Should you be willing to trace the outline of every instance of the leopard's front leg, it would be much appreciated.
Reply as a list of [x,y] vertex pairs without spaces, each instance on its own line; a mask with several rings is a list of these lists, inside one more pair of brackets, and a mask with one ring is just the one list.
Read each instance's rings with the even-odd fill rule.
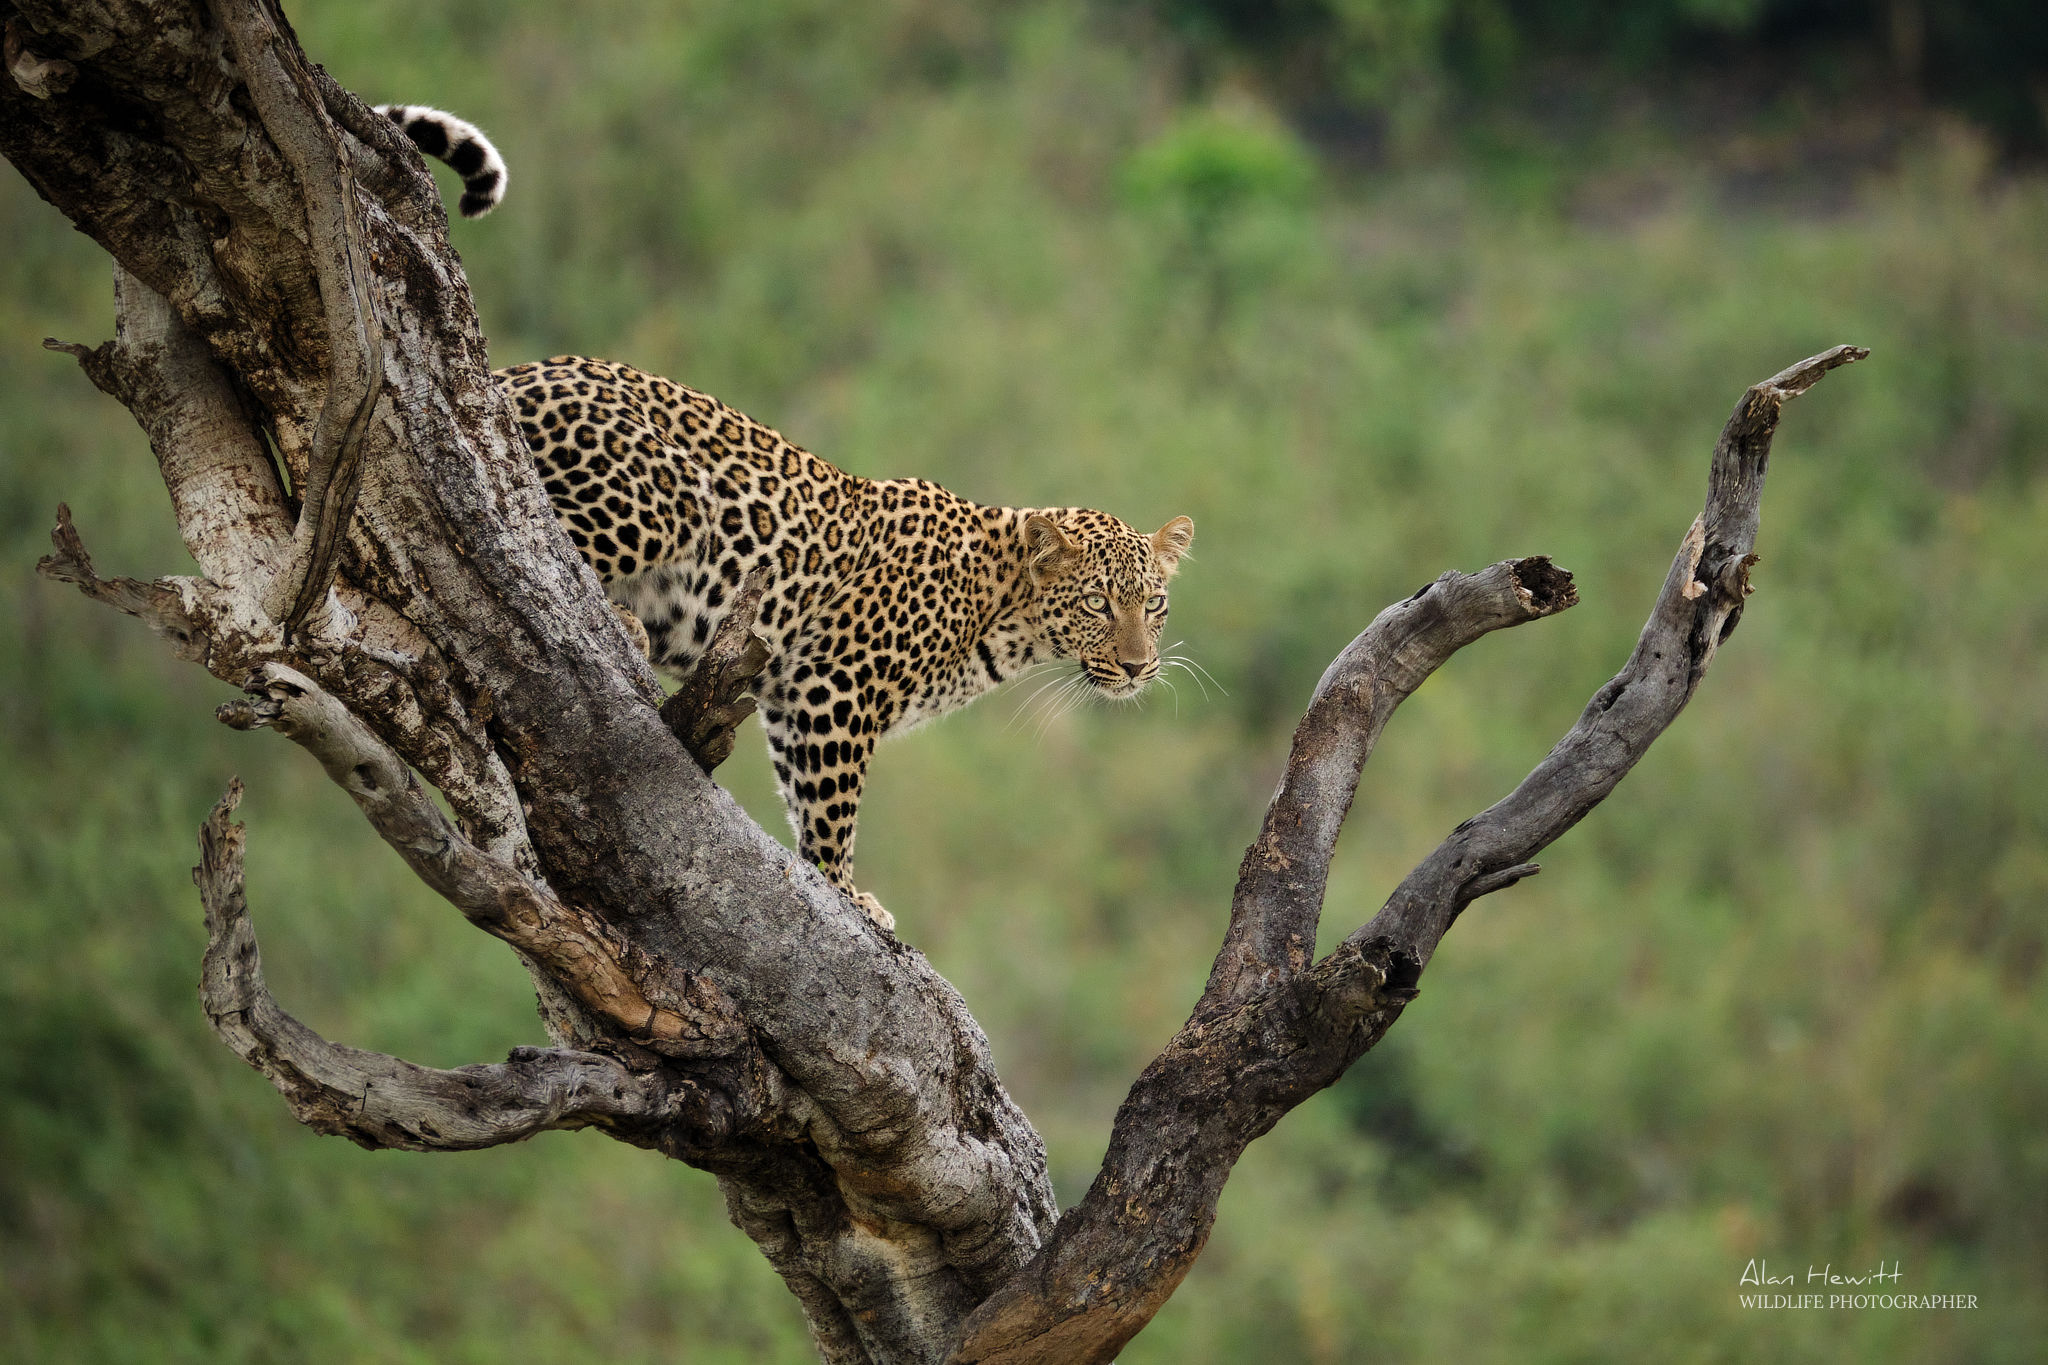
[[893,929],[893,918],[873,895],[860,891],[852,881],[852,863],[859,804],[875,737],[863,716],[855,714],[851,700],[843,698],[833,706],[795,700],[763,713],[779,788],[797,836],[800,856],[813,864],[885,929]]

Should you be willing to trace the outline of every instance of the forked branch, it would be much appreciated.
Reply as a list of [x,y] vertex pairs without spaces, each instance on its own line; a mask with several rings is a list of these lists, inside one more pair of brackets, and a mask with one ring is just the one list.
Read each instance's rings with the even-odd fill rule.
[[1675,719],[1695,692],[1721,643],[1734,631],[1751,588],[1749,574],[1771,444],[1785,402],[1811,388],[1827,371],[1867,357],[1868,349],[1843,345],[1809,358],[1750,388],[1732,412],[1713,450],[1706,505],[1685,536],[1631,656],[1620,672],[1596,692],[1576,724],[1513,793],[1461,825],[1406,879],[1375,917],[1349,937],[1356,944],[1383,939],[1424,965],[1478,885],[1532,859],[1607,796]]
[[1203,1002],[1212,1010],[1249,997],[1307,966],[1313,952],[1329,863],[1362,772],[1384,727],[1397,707],[1457,650],[1491,632],[1566,611],[1579,601],[1571,575],[1542,555],[1493,565],[1475,574],[1448,573],[1381,613],[1327,668],[1297,729],[1285,773],[1268,809],[1260,835],[1245,854],[1233,900],[1231,921]]
[[1157,1312],[1205,1245],[1223,1184],[1243,1148],[1306,1098],[1332,1083],[1397,1020],[1440,938],[1469,903],[1535,873],[1531,859],[1612,791],[1689,699],[1750,591],[1748,575],[1769,448],[1784,401],[1868,351],[1842,345],[1750,388],[1729,419],[1713,454],[1706,507],[1687,533],[1630,662],[1594,697],[1577,725],[1509,798],[1463,824],[1407,878],[1376,917],[1311,966],[1330,858],[1367,756],[1393,708],[1457,649],[1494,629],[1562,611],[1576,600],[1569,577],[1540,558],[1497,565],[1476,575],[1450,574],[1379,616],[1329,668],[1297,732],[1286,774],[1240,872],[1230,923],[1206,991],[1187,1023],[1141,1076],[1120,1108],[1102,1169],[1083,1202],[1063,1216],[1045,1250],[977,1309],[951,1359],[988,1365],[1109,1361]]

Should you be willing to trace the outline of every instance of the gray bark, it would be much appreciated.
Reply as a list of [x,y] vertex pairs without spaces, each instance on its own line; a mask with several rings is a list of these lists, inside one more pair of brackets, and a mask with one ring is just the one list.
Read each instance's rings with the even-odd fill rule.
[[708,777],[747,710],[737,692],[760,662],[741,626],[670,705],[556,523],[498,392],[433,183],[409,142],[305,59],[275,6],[255,0],[105,0],[91,6],[0,0],[7,74],[0,82],[0,152],[115,260],[118,335],[100,348],[61,345],[144,426],[199,578],[103,579],[63,508],[45,572],[144,620],[180,653],[248,694],[221,710],[230,725],[274,729],[310,751],[413,870],[475,924],[511,944],[534,975],[553,1048],[517,1050],[506,1063],[439,1071],[321,1040],[279,1008],[263,984],[242,892],[233,790],[205,825],[198,879],[210,927],[202,999],[217,1032],[314,1128],[370,1145],[442,1150],[494,1145],[550,1128],[592,1127],[715,1173],[734,1220],[785,1277],[827,1361],[1106,1360],[1153,1315],[1203,1246],[1231,1163],[1285,1111],[1331,1082],[1397,1018],[1437,943],[1463,906],[1536,870],[1527,860],[1605,796],[1689,697],[1741,610],[1769,441],[1783,400],[1858,352],[1839,347],[1749,391],[1716,451],[1707,510],[1688,536],[1633,659],[1518,792],[1456,831],[1336,953],[1311,960],[1329,858],[1372,744],[1399,701],[1464,643],[1572,605],[1570,577],[1539,557],[1445,577],[1379,617],[1324,675],[1236,892],[1228,934],[1197,1012],[1131,1090],[1096,1185],[1077,1209],[1057,1216],[1039,1137],[1002,1089],[981,1031],[950,984],[757,827]]

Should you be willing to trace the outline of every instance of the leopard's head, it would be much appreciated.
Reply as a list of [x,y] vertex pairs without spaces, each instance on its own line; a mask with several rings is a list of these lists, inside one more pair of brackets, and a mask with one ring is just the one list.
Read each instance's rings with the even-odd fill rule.
[[1023,527],[1027,570],[1038,592],[1042,635],[1058,656],[1079,660],[1088,681],[1107,695],[1120,698],[1136,695],[1160,672],[1159,637],[1168,613],[1168,583],[1193,540],[1193,522],[1178,516],[1150,536],[1105,513],[1083,510],[1030,514]]

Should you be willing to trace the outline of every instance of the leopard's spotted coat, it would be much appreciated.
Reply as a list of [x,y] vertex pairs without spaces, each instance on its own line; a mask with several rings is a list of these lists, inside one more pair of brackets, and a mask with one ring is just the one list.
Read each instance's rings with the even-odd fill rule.
[[777,778],[804,856],[882,920],[886,914],[850,880],[856,816],[869,761],[880,738],[952,711],[1041,660],[1076,659],[1088,682],[1110,696],[1134,696],[1160,671],[1158,639],[1168,611],[1166,586],[1192,539],[1192,522],[1180,516],[1149,536],[1102,512],[1072,508],[1030,509],[978,505],[923,480],[871,480],[848,475],[707,395],[619,364],[574,356],[498,371],[557,513],[610,596],[644,625],[655,664],[685,670],[701,654],[747,571],[765,565],[770,573],[757,631],[771,649],[757,692]]

